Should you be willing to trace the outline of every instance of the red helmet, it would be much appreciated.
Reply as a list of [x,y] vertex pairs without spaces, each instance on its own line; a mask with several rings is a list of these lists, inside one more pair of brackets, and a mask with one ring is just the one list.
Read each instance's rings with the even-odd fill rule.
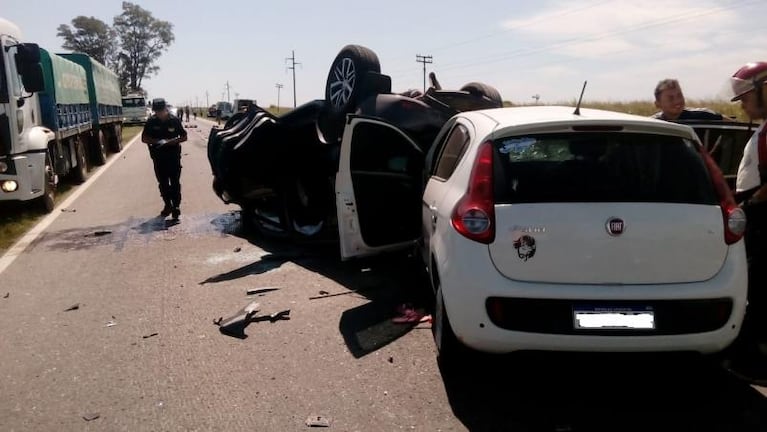
[[752,63],[748,63],[734,73],[730,80],[732,95],[731,101],[737,101],[744,95],[749,92],[762,87],[767,79],[767,62],[756,62]]

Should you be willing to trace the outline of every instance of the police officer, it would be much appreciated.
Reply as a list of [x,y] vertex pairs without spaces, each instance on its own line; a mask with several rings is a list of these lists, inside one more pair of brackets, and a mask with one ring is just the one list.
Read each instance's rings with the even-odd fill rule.
[[[741,372],[755,382],[762,384],[767,382],[767,131],[764,120],[746,144],[737,174],[736,187],[736,198],[746,212],[748,223],[745,240],[749,264],[748,310],[741,338],[746,354],[738,366]],[[732,101],[740,101],[743,111],[753,120],[763,120],[767,118],[767,62],[757,62],[744,65],[731,77],[730,82],[733,93]]]
[[181,169],[181,143],[187,141],[187,134],[180,120],[168,111],[165,100],[161,98],[152,100],[152,109],[155,113],[146,122],[142,135],[142,141],[148,145],[161,195],[164,202],[164,206],[160,214],[163,218],[172,215],[173,220],[178,220],[180,213],[181,191],[180,181]]

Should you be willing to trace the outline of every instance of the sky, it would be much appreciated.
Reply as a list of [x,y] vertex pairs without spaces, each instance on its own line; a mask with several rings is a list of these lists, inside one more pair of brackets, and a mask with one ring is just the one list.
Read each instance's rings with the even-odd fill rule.
[[[160,72],[143,81],[150,98],[163,97],[175,105],[195,104],[208,105],[227,98],[226,87],[229,83],[229,98],[256,99],[261,106],[277,105],[277,83],[285,85],[279,93],[280,106],[293,105],[293,78],[286,59],[296,52],[296,104],[322,98],[331,61],[346,44],[364,45],[378,54],[382,72],[391,76],[394,92],[423,87],[423,65],[416,62],[416,55],[431,55],[434,63],[427,65],[427,72],[435,72],[444,89],[457,88],[473,80],[496,86],[504,99],[516,103],[532,103],[538,94],[540,103],[572,102],[578,97],[583,81],[588,81],[584,101],[652,100],[655,83],[664,78],[678,78],[687,99],[721,98],[728,78],[745,62],[767,60],[764,44],[767,39],[767,2],[763,0],[574,0],[415,1],[391,0],[385,2],[311,1],[262,1],[135,0],[137,4],[153,13],[154,17],[172,23],[176,39],[159,60]],[[26,40],[58,53],[64,51],[55,29],[78,15],[94,16],[110,24],[121,11],[121,0],[70,0],[58,2],[47,0],[0,0],[0,15],[20,26]]]

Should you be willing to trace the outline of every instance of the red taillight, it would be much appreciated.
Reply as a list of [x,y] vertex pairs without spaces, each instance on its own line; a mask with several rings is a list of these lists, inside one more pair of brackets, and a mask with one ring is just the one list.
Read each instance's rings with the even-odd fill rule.
[[732,193],[719,167],[704,147],[699,147],[699,150],[703,156],[706,166],[711,177],[714,188],[720,201],[720,207],[723,215],[725,240],[726,244],[733,244],[739,241],[743,237],[746,227],[746,217],[745,213],[736,203]]
[[452,225],[457,232],[469,239],[482,243],[488,244],[493,242],[495,237],[495,221],[493,183],[493,155],[494,151],[492,141],[481,144],[472,169],[467,192],[458,202],[453,212],[451,220]]

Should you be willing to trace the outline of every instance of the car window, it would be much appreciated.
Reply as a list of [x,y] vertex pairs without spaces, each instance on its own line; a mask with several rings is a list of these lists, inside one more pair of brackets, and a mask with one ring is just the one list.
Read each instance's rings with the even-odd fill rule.
[[355,126],[352,139],[354,144],[351,149],[351,170],[356,171],[362,171],[374,173],[405,174],[420,178],[423,167],[423,155],[421,151],[407,140],[402,134],[393,128],[372,123],[365,123]]
[[452,129],[440,154],[432,176],[445,180],[449,179],[467,148],[470,141],[469,132],[465,126],[458,124]]
[[701,142],[717,163],[725,176],[736,176],[746,142],[748,141],[752,131],[742,127],[736,128],[710,128],[693,126]]
[[651,134],[623,133],[563,133],[505,137],[494,141],[501,168],[496,180],[496,195],[498,202],[512,203],[555,202],[650,202],[704,204],[717,204],[717,199],[705,164],[694,142],[679,137]]

